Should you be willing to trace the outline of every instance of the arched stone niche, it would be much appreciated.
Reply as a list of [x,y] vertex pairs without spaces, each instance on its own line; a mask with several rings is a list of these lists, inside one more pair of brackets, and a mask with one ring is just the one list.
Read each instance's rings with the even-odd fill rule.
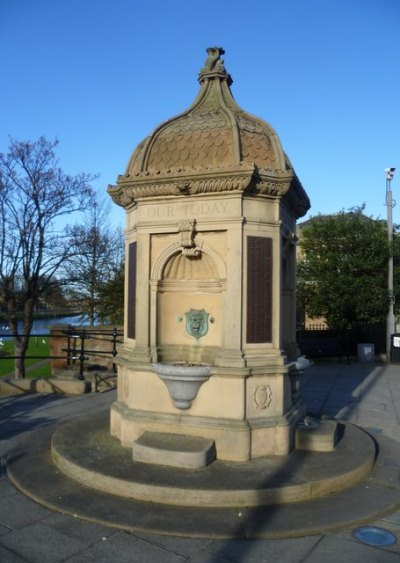
[[[198,240],[188,255],[179,243],[172,244],[161,253],[153,268],[150,281],[151,299],[151,318],[150,327],[152,348],[156,351],[158,361],[165,362],[213,363],[221,348],[226,284],[226,267],[218,253],[204,241]],[[193,330],[191,323],[196,313],[202,324],[201,329],[197,332]]]

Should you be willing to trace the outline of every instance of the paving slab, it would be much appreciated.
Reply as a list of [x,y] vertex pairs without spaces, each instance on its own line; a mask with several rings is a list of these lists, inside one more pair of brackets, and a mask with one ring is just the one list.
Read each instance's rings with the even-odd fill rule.
[[230,561],[241,563],[245,561],[249,563],[269,563],[273,562],[296,563],[305,559],[319,540],[321,536],[308,536],[310,537],[291,538],[283,540],[281,539],[274,539],[267,541],[246,541],[236,540],[225,542],[220,540],[212,542],[206,549],[207,552],[215,554],[221,557],[225,557]]
[[94,545],[91,549],[88,549],[68,559],[68,563],[108,563],[112,562],[125,563],[131,563],[134,561],[145,561],[157,563],[183,563],[187,562],[187,557],[158,546],[150,542],[144,541],[128,534],[122,533],[118,533],[107,539]]
[[10,529],[15,530],[23,528],[32,523],[41,520],[50,514],[49,510],[38,504],[27,497],[15,494],[4,497],[1,499],[0,508],[0,523]]
[[22,557],[13,551],[1,545],[0,546],[0,560],[4,563],[27,563],[28,560]]
[[86,545],[92,545],[99,542],[104,541],[112,536],[116,533],[119,533],[115,529],[97,524],[95,523],[87,522],[77,518],[71,518],[61,513],[57,512],[51,511],[50,515],[42,520],[43,525],[55,530],[60,533],[84,543]]
[[57,563],[63,561],[75,554],[80,552],[87,547],[85,543],[68,536],[46,526],[40,522],[36,522],[13,533],[1,536],[1,541],[2,545],[26,560],[36,563]]
[[379,548],[364,545],[359,542],[331,535],[327,535],[320,540],[305,560],[306,563],[338,563],[339,560],[342,563],[398,563],[400,557],[396,554]]
[[[389,522],[396,525],[400,525],[400,511],[396,511],[396,512],[389,514],[382,518],[383,522]],[[400,542],[400,536],[399,538],[399,544]]]

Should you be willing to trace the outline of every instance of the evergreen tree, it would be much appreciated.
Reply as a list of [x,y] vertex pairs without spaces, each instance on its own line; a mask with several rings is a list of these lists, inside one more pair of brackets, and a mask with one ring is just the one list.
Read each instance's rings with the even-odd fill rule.
[[300,227],[300,240],[301,258],[298,263],[298,279],[297,287],[298,303],[311,318],[324,317],[330,326],[348,328],[364,322],[374,323],[384,321],[388,312],[389,300],[387,284],[389,248],[386,222],[364,215],[364,205],[332,215],[321,215],[314,217]]

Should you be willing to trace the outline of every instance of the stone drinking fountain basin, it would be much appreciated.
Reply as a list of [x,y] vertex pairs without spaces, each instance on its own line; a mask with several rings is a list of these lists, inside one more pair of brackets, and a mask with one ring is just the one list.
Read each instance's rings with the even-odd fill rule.
[[153,364],[153,371],[163,380],[167,387],[170,395],[176,407],[183,410],[189,409],[197,395],[200,387],[204,382],[208,380],[211,374],[211,366],[203,364],[192,364],[181,362],[174,363],[157,363]]

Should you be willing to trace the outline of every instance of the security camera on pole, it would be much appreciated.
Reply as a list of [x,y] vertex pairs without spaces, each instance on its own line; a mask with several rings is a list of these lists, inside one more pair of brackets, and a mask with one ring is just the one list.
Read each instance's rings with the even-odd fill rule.
[[389,309],[387,317],[386,346],[386,359],[389,364],[391,357],[391,335],[396,332],[396,320],[394,314],[394,302],[393,279],[393,234],[392,211],[395,204],[392,198],[391,182],[394,176],[395,168],[385,168],[386,182],[386,195],[387,217],[387,223],[389,246],[390,250],[388,264],[388,281],[389,303]]

